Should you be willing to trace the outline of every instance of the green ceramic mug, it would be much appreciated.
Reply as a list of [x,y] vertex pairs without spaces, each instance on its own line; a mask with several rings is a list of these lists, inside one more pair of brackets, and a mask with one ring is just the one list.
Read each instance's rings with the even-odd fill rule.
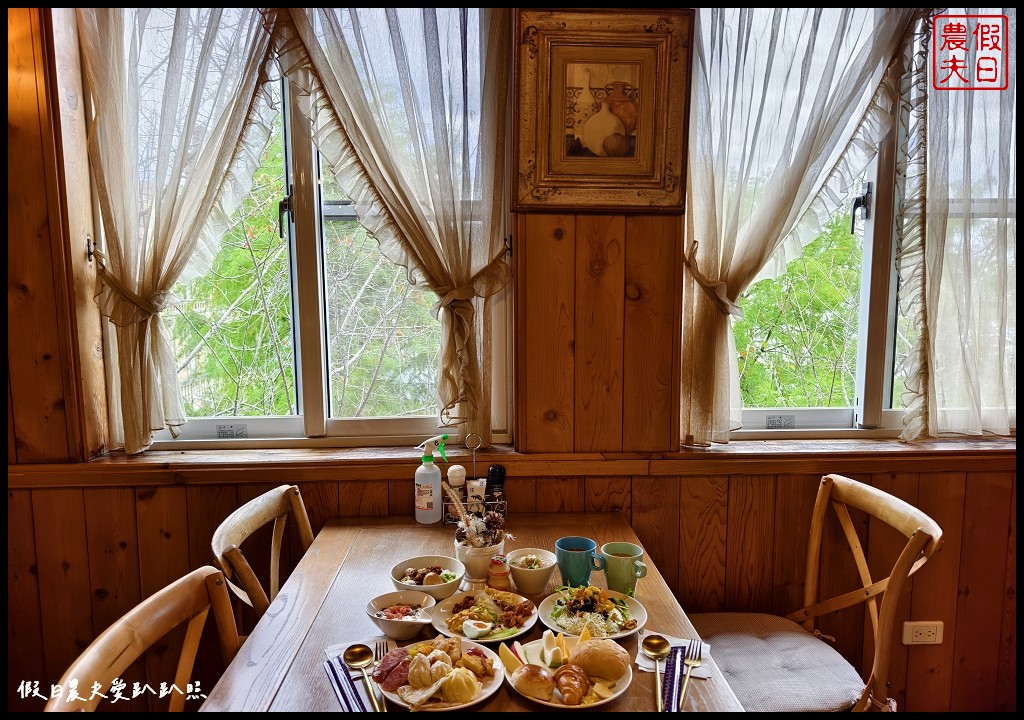
[[644,551],[641,546],[626,542],[613,542],[602,545],[601,553],[605,561],[605,571],[608,589],[634,597],[637,580],[646,576],[648,567],[642,560]]
[[596,551],[597,544],[593,539],[577,536],[567,536],[556,541],[556,562],[564,584],[571,586],[589,586],[591,571],[602,571],[605,567],[605,559]]

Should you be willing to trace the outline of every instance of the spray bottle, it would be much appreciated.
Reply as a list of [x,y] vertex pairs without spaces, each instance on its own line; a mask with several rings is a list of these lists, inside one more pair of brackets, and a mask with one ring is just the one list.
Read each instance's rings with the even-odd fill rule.
[[422,463],[417,469],[415,475],[415,517],[418,522],[425,524],[431,524],[439,522],[442,517],[442,498],[441,475],[440,469],[435,465],[433,454],[435,449],[440,453],[442,458],[447,462],[445,450],[445,442],[448,438],[448,434],[441,434],[427,440],[416,447],[422,451]]

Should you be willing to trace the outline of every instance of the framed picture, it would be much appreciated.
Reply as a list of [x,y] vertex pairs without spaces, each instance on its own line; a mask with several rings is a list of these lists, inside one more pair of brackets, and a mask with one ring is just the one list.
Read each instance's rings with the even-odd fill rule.
[[693,11],[676,9],[640,11],[592,10],[588,11],[529,9],[516,10],[516,99],[513,210],[625,211],[682,213],[684,209]]

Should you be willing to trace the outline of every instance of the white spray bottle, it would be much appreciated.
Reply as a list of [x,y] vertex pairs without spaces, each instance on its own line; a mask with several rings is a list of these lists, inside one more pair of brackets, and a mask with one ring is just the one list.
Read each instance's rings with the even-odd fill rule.
[[415,518],[419,523],[430,524],[439,522],[442,517],[442,499],[441,472],[434,462],[433,452],[436,448],[446,463],[445,442],[448,438],[447,433],[432,437],[416,447],[422,451],[421,464],[417,469],[415,475]]

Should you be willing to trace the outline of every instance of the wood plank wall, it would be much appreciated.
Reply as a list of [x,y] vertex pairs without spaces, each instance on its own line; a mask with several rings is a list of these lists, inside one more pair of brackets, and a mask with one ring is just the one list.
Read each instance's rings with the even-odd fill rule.
[[515,368],[516,404],[516,449],[522,452],[671,451],[678,448],[680,300],[682,223],[680,217],[621,215],[519,214],[513,250],[516,276]]
[[[8,609],[9,710],[38,710],[43,701],[18,697],[19,682],[34,679],[47,688],[95,635],[143,597],[191,569],[212,562],[208,544],[214,528],[238,504],[273,485],[205,483],[192,485],[18,489],[8,490]],[[806,538],[819,475],[784,473],[735,474],[724,473],[688,476],[628,476],[510,477],[507,484],[513,533],[516,512],[615,511],[627,517],[687,612],[741,610],[783,613],[800,606]],[[846,474],[896,494],[928,511],[945,529],[945,547],[914,579],[906,600],[906,618],[945,622],[945,642],[937,647],[895,647],[891,692],[902,710],[1014,710],[1016,706],[1015,623],[1015,472],[1009,471],[850,472]],[[331,516],[412,514],[412,484],[405,473],[393,479],[299,481],[315,532]],[[838,650],[866,672],[870,655],[862,612],[826,618],[822,630],[836,637]],[[832,571],[820,579],[823,591],[857,579],[848,551],[841,550],[825,558]],[[878,570],[891,555],[885,532],[861,519],[870,563]],[[128,681],[158,683],[169,675],[159,651],[133,670]],[[208,689],[222,670],[212,643],[194,675]],[[295,538],[286,547],[288,568],[297,560]],[[246,612],[238,616],[243,632],[253,625]]]

